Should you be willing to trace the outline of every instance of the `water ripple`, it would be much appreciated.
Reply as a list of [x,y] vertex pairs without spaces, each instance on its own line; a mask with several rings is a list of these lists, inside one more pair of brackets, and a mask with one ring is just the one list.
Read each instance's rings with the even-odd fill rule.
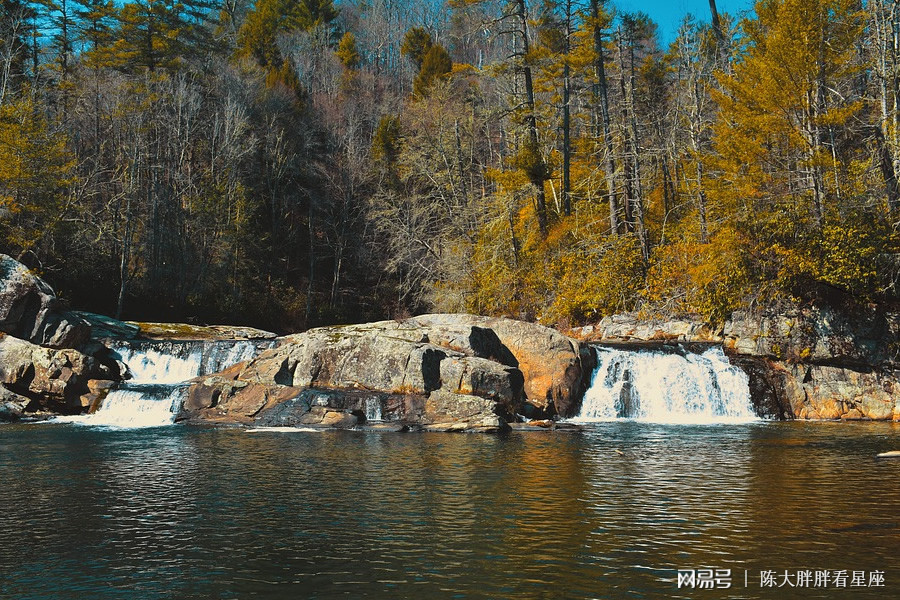
[[[742,587],[744,570],[758,579],[760,570],[810,569],[887,570],[891,582],[890,566],[900,547],[896,531],[900,486],[894,467],[871,457],[895,443],[898,427],[878,424],[830,426],[767,424],[695,427],[606,422],[582,434],[523,433],[500,436],[326,432],[313,435],[248,435],[241,431],[175,427],[137,431],[100,431],[69,426],[4,425],[0,433],[0,501],[8,527],[0,529],[0,598],[48,599],[265,598],[638,598],[689,597],[674,586],[676,568],[732,568]],[[809,589],[803,598],[840,598],[826,590]],[[761,597],[760,589],[734,589],[731,597]],[[858,589],[853,598],[883,598],[873,590]],[[766,590],[765,598],[790,598],[779,590]]]

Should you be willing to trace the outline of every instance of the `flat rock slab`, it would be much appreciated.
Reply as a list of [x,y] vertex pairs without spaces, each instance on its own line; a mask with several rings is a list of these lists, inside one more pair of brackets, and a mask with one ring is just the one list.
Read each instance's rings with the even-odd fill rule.
[[877,458],[900,458],[900,451],[887,451],[889,452],[884,452],[877,455]]
[[533,421],[525,423],[511,423],[510,426],[513,431],[523,431],[527,432],[536,431],[545,432],[549,431],[572,432],[577,432],[582,431],[586,428],[580,425],[572,423],[547,421]]
[[326,430],[320,427],[292,427],[284,426],[282,427],[256,427],[245,430],[248,433],[318,433]]
[[91,339],[96,340],[110,339],[125,340],[132,340],[140,338],[140,328],[136,325],[124,322],[105,315],[83,311],[75,311],[73,313],[91,325]]
[[357,426],[357,429],[361,431],[386,432],[392,433],[397,432],[401,432],[405,433],[410,431],[410,426],[402,423],[381,422],[383,423],[365,423]]
[[204,341],[274,339],[278,337],[275,333],[270,332],[250,327],[230,326],[221,325],[205,326],[180,323],[164,323],[126,322],[127,326],[138,328],[140,337],[156,340],[199,340]]

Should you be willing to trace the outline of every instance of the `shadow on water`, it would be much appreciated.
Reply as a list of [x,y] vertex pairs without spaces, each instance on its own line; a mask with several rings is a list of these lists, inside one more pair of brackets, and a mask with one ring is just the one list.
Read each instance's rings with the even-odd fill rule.
[[[680,426],[616,422],[596,424],[581,434],[517,433],[501,436],[341,432],[248,434],[240,430],[173,427],[126,431],[105,431],[67,425],[3,425],[0,430],[0,501],[7,526],[0,530],[0,598],[333,598],[644,598],[677,597],[790,598],[798,590],[759,588],[760,572],[811,570],[885,571],[886,589],[805,589],[803,598],[881,598],[900,583],[900,572],[893,567],[900,545],[896,532],[900,486],[895,463],[874,460],[875,453],[896,448],[900,428],[891,424],[761,423],[740,425]],[[733,588],[711,592],[676,588],[677,568],[731,568]]]

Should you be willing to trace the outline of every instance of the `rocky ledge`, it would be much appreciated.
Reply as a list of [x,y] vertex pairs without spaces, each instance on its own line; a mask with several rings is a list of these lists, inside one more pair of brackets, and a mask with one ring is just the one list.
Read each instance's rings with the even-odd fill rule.
[[88,341],[90,334],[90,326],[82,319],[75,314],[67,310],[65,304],[58,299],[49,285],[19,262],[5,254],[0,254],[0,330],[18,338],[37,344],[55,348],[73,348]]
[[537,325],[507,319],[443,314],[357,325],[321,328],[282,338],[278,345],[255,359],[213,376],[197,378],[191,387],[180,419],[192,422],[234,422],[267,426],[304,425],[353,426],[374,413],[391,422],[421,429],[447,431],[494,431],[506,429],[518,414],[542,418],[570,414],[576,409],[593,366],[579,343],[551,329]]
[[98,403],[120,374],[118,366],[105,347],[91,341],[91,325],[77,314],[68,310],[64,303],[58,299],[49,285],[19,262],[4,254],[0,254],[0,420],[16,420],[28,413],[32,414],[44,412],[69,414],[81,412]]
[[163,341],[169,340],[184,341],[269,340],[277,338],[277,334],[251,327],[219,325],[200,325],[180,323],[125,322],[103,315],[82,311],[73,311],[71,314],[89,325],[91,339],[98,341],[114,340],[121,341],[144,341],[148,340]]
[[62,414],[75,414],[89,410],[91,406],[99,402],[118,377],[118,371],[113,367],[75,349],[55,349],[39,346],[0,332],[0,420],[16,420],[26,413],[47,412]]

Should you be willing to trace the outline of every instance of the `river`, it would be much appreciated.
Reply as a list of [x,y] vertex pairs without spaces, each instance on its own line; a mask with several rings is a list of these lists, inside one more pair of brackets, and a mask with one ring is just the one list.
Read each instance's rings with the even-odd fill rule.
[[[0,425],[0,599],[339,598],[884,598],[900,594],[900,460],[876,460],[876,453],[900,448],[900,425],[885,423],[746,423],[696,426],[615,421],[589,424],[584,432],[515,432],[499,436],[345,431],[283,433],[177,426],[119,430],[57,423]],[[688,587],[688,573],[707,581],[706,568],[717,569],[714,591]]]

